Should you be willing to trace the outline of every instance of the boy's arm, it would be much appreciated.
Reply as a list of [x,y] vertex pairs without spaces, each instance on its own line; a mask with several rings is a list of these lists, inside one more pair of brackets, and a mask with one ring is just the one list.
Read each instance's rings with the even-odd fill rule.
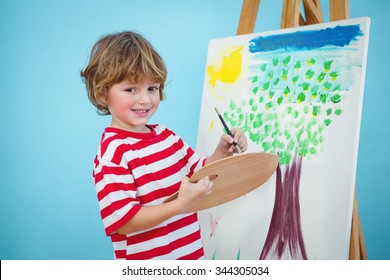
[[128,234],[139,231],[154,227],[155,226],[182,212],[182,207],[177,200],[153,206],[145,206],[141,207],[139,211],[125,224],[116,231],[117,233],[122,234]]
[[184,213],[195,203],[206,195],[211,193],[212,182],[207,177],[195,183],[190,183],[187,177],[183,178],[179,191],[179,194],[177,199],[170,202],[152,206],[144,206],[125,224],[116,230],[117,233],[122,234],[128,234],[154,227],[176,215]]

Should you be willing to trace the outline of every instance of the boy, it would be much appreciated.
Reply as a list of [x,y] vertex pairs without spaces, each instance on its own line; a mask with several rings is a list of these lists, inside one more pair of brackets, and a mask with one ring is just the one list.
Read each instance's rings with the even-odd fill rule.
[[[212,182],[206,177],[196,183],[190,183],[188,178],[205,164],[233,155],[236,150],[235,143],[245,152],[247,145],[246,137],[240,129],[233,129],[234,139],[227,135],[222,135],[215,152],[208,158],[200,158],[194,152],[180,137],[166,127],[148,124],[149,120],[156,111],[162,99],[167,71],[163,60],[146,39],[139,34],[132,32],[122,32],[104,36],[93,46],[87,67],[80,73],[86,85],[89,99],[97,109],[99,114],[111,115],[111,125],[104,131],[94,163],[93,176],[101,214],[106,234],[111,237],[116,259],[202,259],[204,255],[197,214],[188,212],[189,207],[212,191]],[[166,198],[179,190],[178,199],[167,203],[162,203]]]

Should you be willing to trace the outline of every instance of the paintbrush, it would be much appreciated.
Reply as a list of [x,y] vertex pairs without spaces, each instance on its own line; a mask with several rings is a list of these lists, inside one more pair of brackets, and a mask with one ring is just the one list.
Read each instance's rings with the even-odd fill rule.
[[[228,135],[230,135],[234,140],[234,136],[230,129],[229,129],[222,116],[219,112],[217,108],[215,108],[216,113],[218,114],[219,118],[221,121]],[[232,143],[236,146],[236,147],[239,154],[242,154],[242,152],[237,143],[235,142]]]

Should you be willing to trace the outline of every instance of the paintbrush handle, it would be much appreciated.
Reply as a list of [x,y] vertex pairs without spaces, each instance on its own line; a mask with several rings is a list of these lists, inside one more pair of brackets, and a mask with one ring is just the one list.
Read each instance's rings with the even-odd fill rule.
[[[228,135],[232,137],[234,140],[234,136],[230,129],[229,129],[222,116],[217,109],[216,107],[215,109]],[[238,145],[238,143],[234,142],[233,141],[233,145],[236,146],[237,149],[239,154],[242,154],[242,152]]]
[[234,137],[234,135],[233,134],[228,127],[225,122],[221,115],[218,115],[228,135],[230,135],[233,139]]

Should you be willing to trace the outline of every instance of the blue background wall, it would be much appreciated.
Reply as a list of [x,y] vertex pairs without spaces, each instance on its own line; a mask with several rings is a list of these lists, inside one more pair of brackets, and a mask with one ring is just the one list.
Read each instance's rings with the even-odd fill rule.
[[[173,129],[195,148],[207,49],[209,39],[230,36],[236,33],[243,0],[199,0],[195,1],[117,0],[109,1],[85,0],[51,1],[47,0],[0,0],[0,72],[2,109],[0,147],[0,259],[112,259],[111,243],[104,233],[91,176],[92,163],[102,131],[111,118],[98,116],[88,100],[78,72],[86,65],[90,48],[97,38],[106,33],[130,29],[145,34],[165,60],[169,71],[169,82],[166,99],[153,119]],[[390,2],[386,0],[351,0],[351,17],[369,16],[372,20],[357,172],[357,185],[359,209],[369,259],[390,259],[390,157],[389,146],[390,130],[389,89],[389,64],[390,18],[388,14]],[[261,0],[255,32],[279,29],[283,0]],[[328,0],[322,2],[325,20],[329,21]]]

